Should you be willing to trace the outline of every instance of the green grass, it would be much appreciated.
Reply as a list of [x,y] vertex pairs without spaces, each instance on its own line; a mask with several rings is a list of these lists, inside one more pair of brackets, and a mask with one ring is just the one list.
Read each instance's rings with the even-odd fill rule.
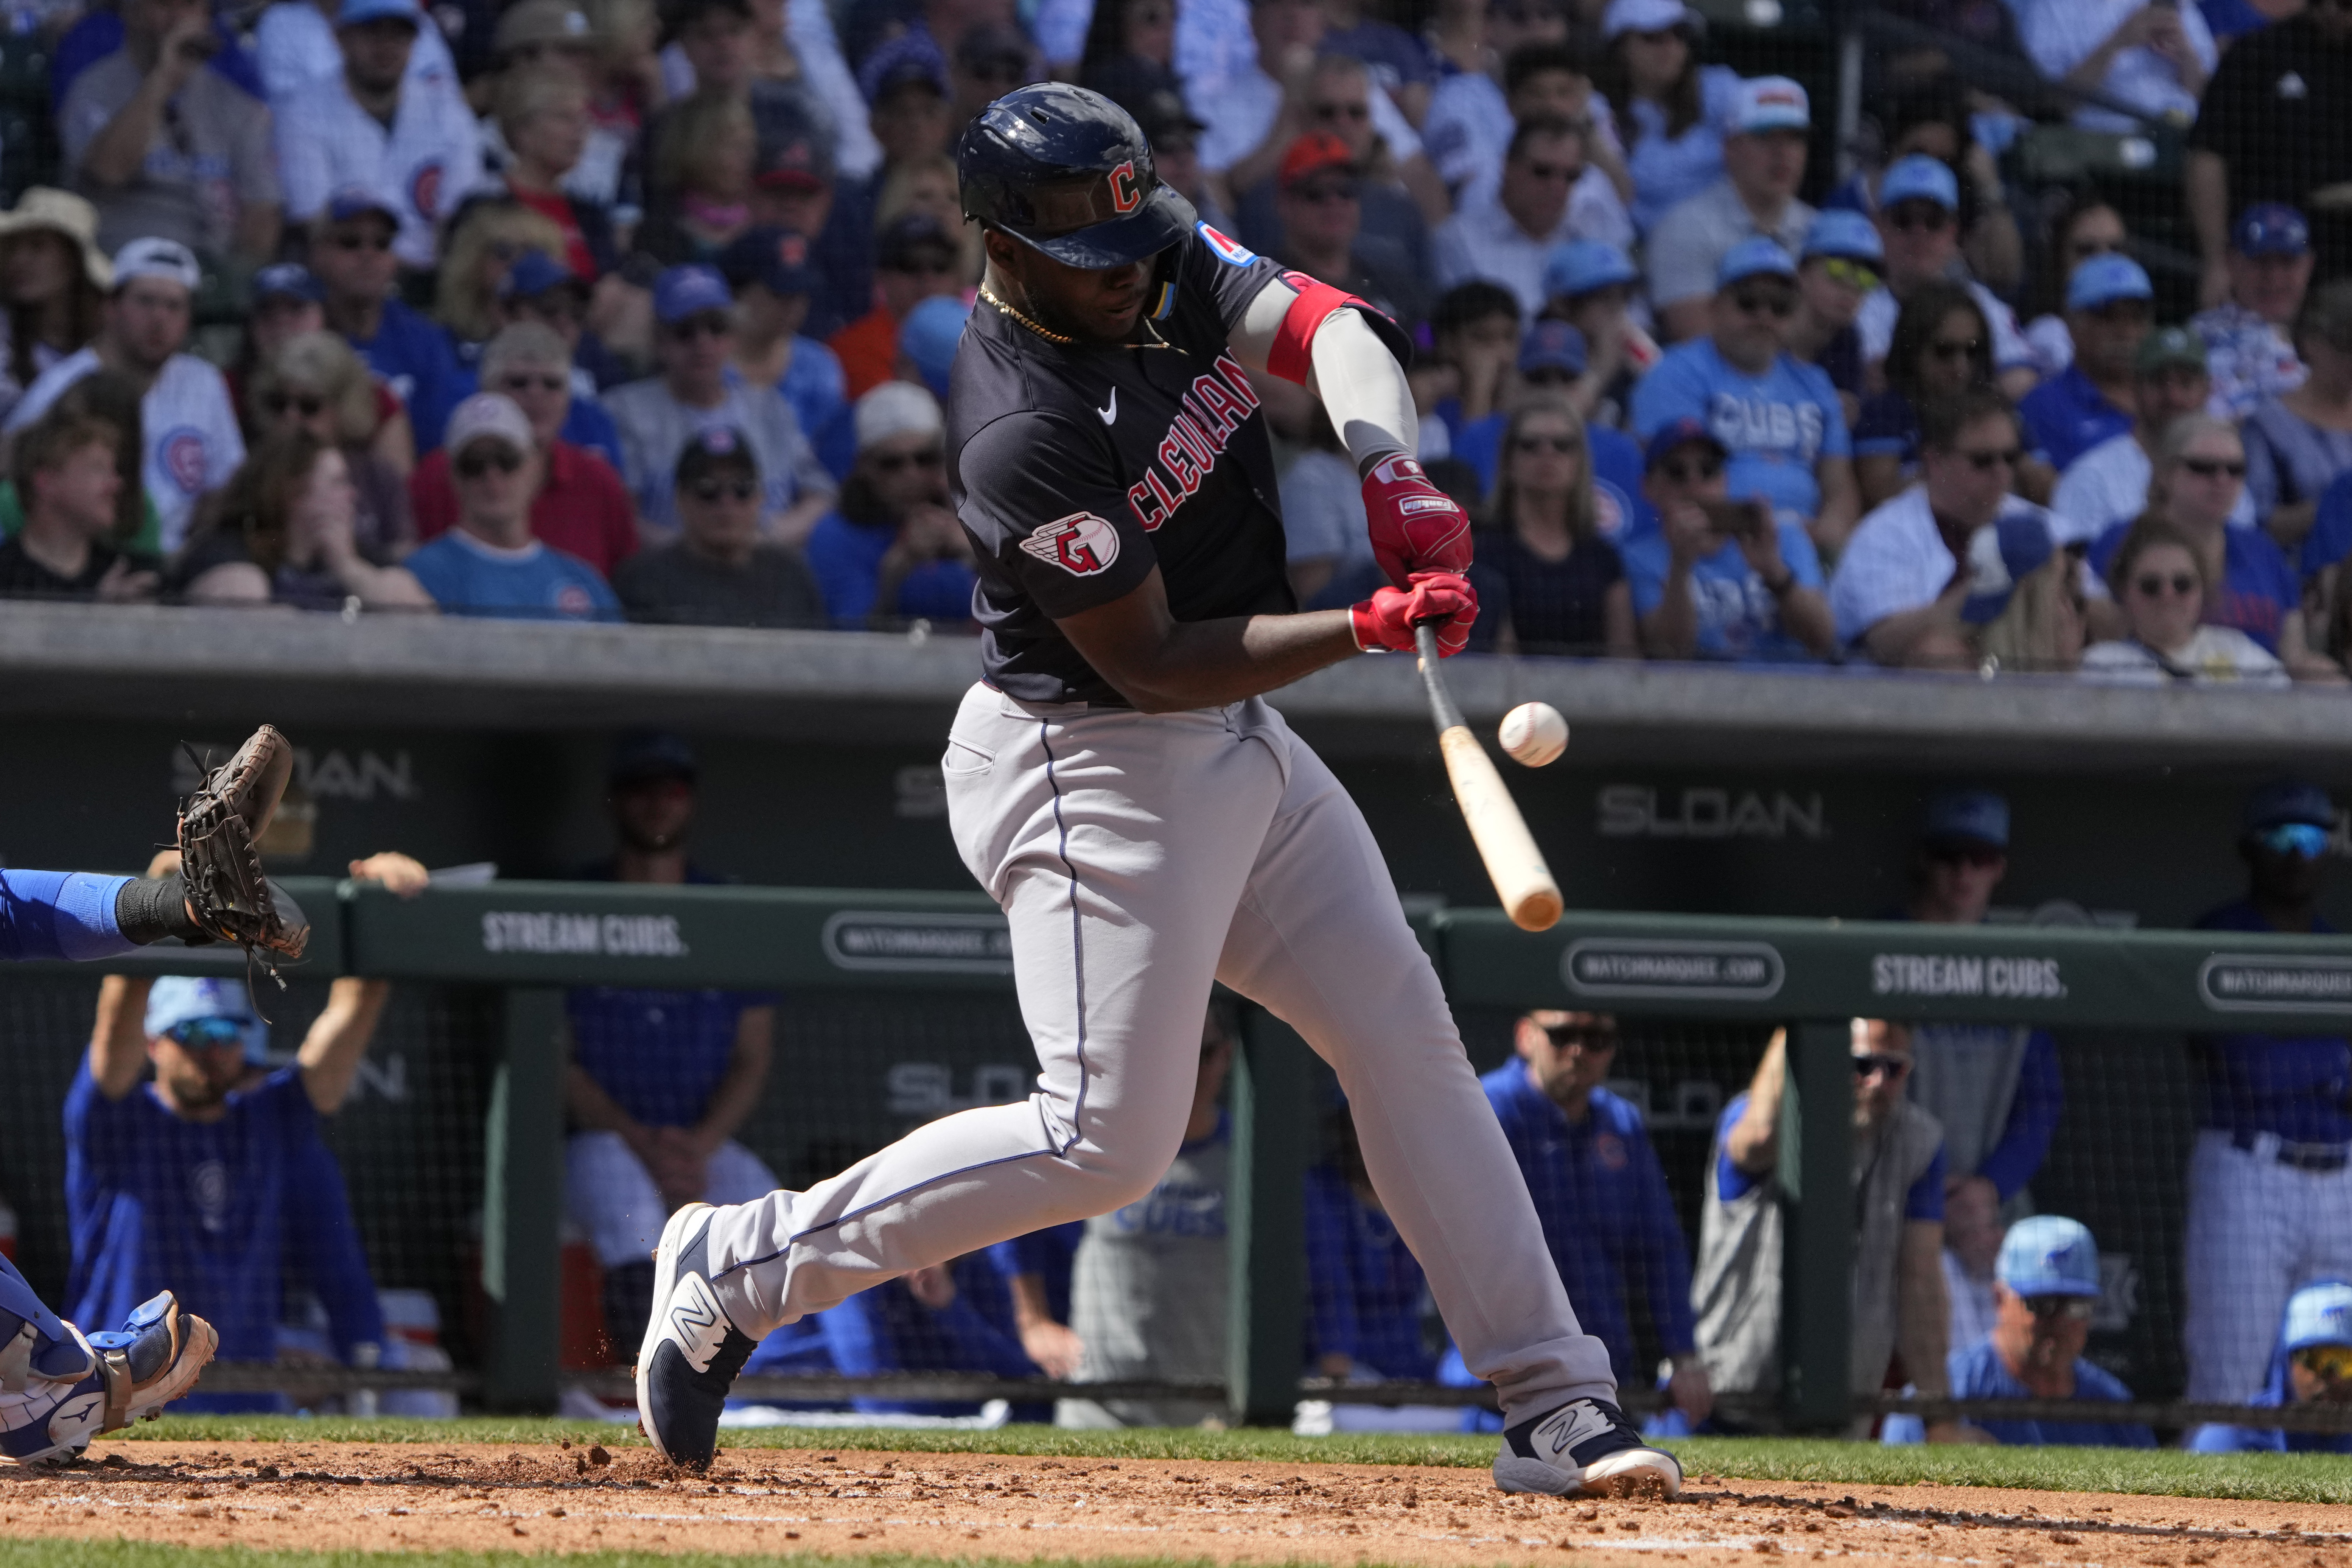
[[[2352,1504],[2352,1457],[2305,1455],[2219,1456],[2083,1448],[1887,1447],[1819,1439],[1698,1438],[1672,1444],[1690,1472],[1750,1479],[1890,1485],[1922,1483]],[[1314,1439],[1269,1429],[1068,1431],[1039,1426],[1012,1426],[994,1430],[815,1430],[780,1428],[729,1431],[721,1438],[729,1449],[865,1449],[1098,1458],[1144,1458],[1486,1467],[1496,1450],[1493,1437],[1360,1434]],[[630,1427],[523,1417],[485,1417],[450,1422],[373,1421],[257,1416],[169,1416],[136,1428],[136,1437],[185,1442],[252,1441],[394,1443],[551,1443],[562,1438],[625,1448],[643,1442]]]
[[836,1557],[802,1552],[787,1555],[615,1551],[536,1555],[456,1551],[271,1551],[239,1546],[188,1547],[138,1542],[53,1539],[0,1541],[0,1568],[1213,1568],[1209,1560],[1164,1557],[1104,1558],[942,1558],[895,1552]]

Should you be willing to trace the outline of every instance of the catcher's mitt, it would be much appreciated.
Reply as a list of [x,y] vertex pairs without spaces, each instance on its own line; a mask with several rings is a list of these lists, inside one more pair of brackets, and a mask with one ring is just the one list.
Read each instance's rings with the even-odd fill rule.
[[188,907],[196,925],[210,938],[237,943],[276,977],[275,959],[299,960],[310,932],[300,911],[266,879],[257,845],[290,779],[293,752],[280,732],[264,724],[223,767],[208,771],[197,761],[205,780],[182,805],[177,836]]

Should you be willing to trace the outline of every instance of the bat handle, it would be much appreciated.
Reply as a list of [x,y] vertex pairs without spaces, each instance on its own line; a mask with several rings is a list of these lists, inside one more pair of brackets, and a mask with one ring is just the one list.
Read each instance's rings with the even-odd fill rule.
[[1436,643],[1436,621],[1423,621],[1415,625],[1414,631],[1420,671],[1430,705],[1434,727],[1442,734],[1450,728],[1466,728],[1466,721],[1452,698],[1441,673],[1441,655]]

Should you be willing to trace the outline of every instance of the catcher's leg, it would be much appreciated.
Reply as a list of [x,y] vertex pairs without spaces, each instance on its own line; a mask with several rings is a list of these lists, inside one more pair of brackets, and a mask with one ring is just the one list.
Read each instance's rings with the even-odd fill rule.
[[24,1465],[69,1456],[84,1447],[93,1436],[160,1414],[163,1407],[189,1392],[216,1348],[217,1337],[208,1322],[182,1310],[168,1290],[138,1308],[120,1330],[84,1337],[69,1324],[61,1325],[80,1352],[88,1372],[72,1379],[28,1377],[20,1389],[0,1393],[0,1455]]

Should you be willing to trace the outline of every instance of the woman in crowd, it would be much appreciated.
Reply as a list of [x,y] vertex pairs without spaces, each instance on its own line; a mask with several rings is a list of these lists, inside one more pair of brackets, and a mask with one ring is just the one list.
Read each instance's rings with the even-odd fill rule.
[[445,241],[436,285],[435,315],[456,344],[460,361],[471,369],[481,345],[500,325],[495,307],[499,285],[523,252],[534,249],[551,259],[562,260],[567,251],[563,234],[548,217],[499,193],[468,203],[455,217]]
[[2022,330],[2035,358],[2035,367],[2044,378],[2059,374],[2073,362],[2074,347],[2063,310],[2066,282],[2078,264],[2093,256],[2124,250],[2130,236],[2118,209],[2093,191],[2078,193],[2052,226],[2048,252],[2039,276],[2042,310]]
[[2308,373],[2305,384],[2258,405],[2244,423],[2248,487],[2262,524],[2283,547],[2293,550],[2311,529],[2319,498],[2336,476],[2352,469],[2352,279],[2340,279],[2312,289],[2296,318],[2292,337]]
[[290,338],[257,371],[247,391],[248,426],[256,440],[296,429],[341,452],[355,495],[354,538],[362,557],[385,565],[398,562],[416,542],[406,480],[415,460],[401,429],[394,428],[395,450],[388,456],[380,449],[386,429],[379,421],[373,377],[341,337],[324,331]]
[[652,180],[647,195],[648,214],[635,238],[635,247],[665,266],[713,262],[725,246],[751,226],[749,201],[758,147],[751,112],[743,100],[721,91],[698,91],[662,119],[652,153]]
[[824,595],[827,615],[838,628],[890,627],[916,619],[968,626],[974,578],[970,542],[948,504],[943,447],[943,418],[936,399],[911,383],[892,381],[874,388],[858,400],[854,414],[858,457],[840,492],[836,509],[817,522],[803,551]]
[[1644,233],[1675,204],[1707,186],[1723,173],[1720,126],[1740,78],[1727,67],[1699,65],[1695,46],[1704,24],[1698,13],[1683,5],[1675,19],[1660,26],[1645,16],[1641,27],[1633,26],[1633,0],[1612,0],[1602,24],[1607,52],[1594,73],[1595,84],[1612,109],[1634,192],[1631,216]]
[[884,175],[877,197],[875,227],[877,234],[901,215],[910,210],[929,213],[956,242],[961,261],[961,279],[967,291],[980,283],[984,258],[982,228],[964,218],[953,158],[942,154],[894,165]]
[[1473,648],[1638,658],[1633,605],[1617,548],[1598,533],[1589,449],[1582,422],[1564,397],[1547,393],[1528,396],[1513,413],[1505,435],[1500,479],[1487,524],[1477,535],[1470,577],[1478,592],[1482,612],[1471,633]]
[[1896,495],[1917,477],[1921,438],[1921,413],[1927,403],[1977,386],[1992,386],[1994,378],[1990,330],[1970,292],[1958,284],[1937,282],[1920,287],[1898,314],[1884,368],[1886,389],[1864,398],[1853,435],[1855,472],[1865,512]]
[[356,537],[356,494],[341,451],[303,429],[276,432],[258,446],[224,489],[208,499],[170,583],[192,605],[246,606],[278,605],[317,610],[339,610],[354,598],[366,609],[431,611],[434,602],[404,566],[374,564],[366,559]]
[[1173,64],[1176,0],[1096,0],[1089,21],[1078,76],[1080,84],[1096,88],[1108,71],[1115,86],[1139,79],[1154,72],[1174,87]]
[[2116,551],[2107,580],[2125,623],[2126,637],[2095,645],[2084,656],[2083,671],[2089,678],[2118,683],[2161,685],[2168,682],[2285,686],[2291,679],[2279,660],[2240,629],[2203,622],[2205,604],[2211,586],[2203,557],[2187,535],[2164,518],[2147,515],[2131,526]]
[[2296,680],[2341,682],[2345,674],[2306,634],[2301,580],[2275,542],[2261,529],[2228,526],[2245,481],[2245,447],[2234,426],[2198,414],[2175,420],[2163,433],[2155,454],[2146,510],[2138,522],[2116,523],[2091,545],[2092,568],[2106,575],[2131,530],[2150,519],[2169,524],[2197,555],[2201,581],[2215,586],[2204,597],[2203,615],[2214,624],[2240,629],[2280,661]]
[[96,335],[112,269],[95,244],[96,212],[83,197],[41,185],[26,189],[15,209],[0,216],[0,301],[5,301],[5,371],[0,371],[0,418],[44,370],[88,344]]
[[566,188],[566,181],[582,161],[593,128],[587,88],[569,71],[509,71],[499,84],[497,99],[497,122],[509,153],[502,175],[514,202],[548,219],[559,231],[563,247],[558,253],[576,276],[592,284],[619,264],[619,254],[609,209]]

